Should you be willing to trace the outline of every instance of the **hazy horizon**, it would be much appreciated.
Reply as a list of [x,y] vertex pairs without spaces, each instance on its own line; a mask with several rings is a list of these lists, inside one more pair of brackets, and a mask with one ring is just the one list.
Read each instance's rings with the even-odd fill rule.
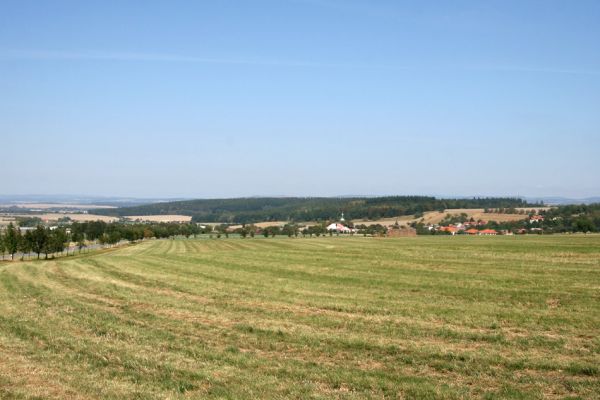
[[169,201],[192,200],[206,200],[248,198],[346,198],[356,197],[360,198],[398,196],[428,196],[437,198],[456,199],[485,198],[520,198],[530,200],[549,200],[553,199],[576,200],[593,200],[600,199],[600,196],[572,197],[556,195],[557,196],[537,196],[502,194],[470,194],[460,195],[425,193],[395,193],[373,194],[352,194],[320,195],[300,194],[294,195],[266,194],[231,196],[218,196],[214,197],[192,196],[188,197],[184,196],[173,196],[163,195],[141,197],[121,195],[111,195],[101,194],[99,195],[69,194],[0,194],[0,201],[25,202],[40,202],[45,201],[49,202],[66,203],[70,201],[80,200],[91,201],[95,200],[106,201],[128,200],[145,201]]
[[387,0],[261,0],[254,2],[88,2],[62,1],[36,3],[4,1],[0,18],[0,135],[3,150],[0,160],[1,194],[60,193],[82,196],[220,198],[259,196],[320,196],[412,194],[443,196],[497,196],[586,198],[600,195],[600,110],[600,3],[595,1],[541,3],[516,1],[403,3]]

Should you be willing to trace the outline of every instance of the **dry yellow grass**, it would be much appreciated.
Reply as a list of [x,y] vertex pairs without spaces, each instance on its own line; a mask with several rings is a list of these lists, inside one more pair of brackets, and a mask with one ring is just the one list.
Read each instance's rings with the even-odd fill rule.
[[95,221],[113,222],[119,219],[115,217],[91,214],[69,213],[41,213],[39,214],[14,214],[10,216],[17,217],[37,217],[45,221],[52,222],[67,217],[74,221],[78,222]]
[[[290,222],[287,221],[268,221],[264,222],[254,223],[253,225],[260,228],[263,228],[271,226],[283,226]],[[241,223],[237,225],[233,225],[232,224],[231,229],[235,229],[242,228],[242,227]],[[307,225],[309,224],[305,224],[303,225]]]
[[15,220],[14,216],[2,215],[0,215],[0,226],[2,226],[10,224],[11,222],[14,223],[15,221]]
[[443,213],[437,212],[429,212],[424,215],[424,222],[435,224],[443,220],[447,214],[456,215],[464,213],[470,218],[474,218],[476,220],[480,220],[502,222],[516,221],[526,219],[528,215],[497,213],[485,213],[483,209],[446,209]]
[[[376,220],[354,220],[354,224],[362,224],[369,225],[380,224],[386,226],[391,226],[397,222],[402,225],[406,225],[410,223],[423,220],[424,224],[436,224],[443,220],[447,214],[456,215],[464,213],[470,218],[474,218],[476,220],[481,220],[501,222],[519,221],[527,218],[527,215],[517,214],[491,213],[485,213],[483,208],[476,209],[447,209],[442,213],[435,211],[425,212],[422,218],[415,218],[411,215],[403,216],[395,218],[388,218]],[[532,207],[530,208],[522,208],[526,211],[533,210],[540,210],[549,209],[549,207]]]
[[406,215],[408,216],[403,216],[391,218],[386,218],[375,220],[367,220],[363,219],[353,220],[353,224],[357,225],[359,224],[368,226],[378,224],[385,226],[389,226],[394,225],[397,221],[401,225],[407,225],[410,223],[415,221],[415,218],[411,215]]
[[192,217],[183,215],[140,215],[136,216],[126,216],[127,219],[134,221],[159,222],[174,222],[183,223],[190,222]]

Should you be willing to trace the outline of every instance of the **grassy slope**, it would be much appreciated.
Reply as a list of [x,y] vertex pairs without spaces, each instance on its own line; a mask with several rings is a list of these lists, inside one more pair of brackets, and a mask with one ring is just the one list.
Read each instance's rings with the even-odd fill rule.
[[600,392],[600,236],[546,237],[424,237],[397,239],[342,238],[153,241],[107,253],[50,261],[0,264],[0,398],[205,398],[556,398],[571,397],[592,398]]

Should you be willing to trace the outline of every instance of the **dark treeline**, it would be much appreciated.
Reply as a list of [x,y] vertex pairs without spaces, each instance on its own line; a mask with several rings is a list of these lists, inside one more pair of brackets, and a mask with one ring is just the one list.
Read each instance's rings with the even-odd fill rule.
[[246,224],[264,221],[293,221],[298,222],[336,220],[343,211],[347,219],[375,219],[417,214],[429,211],[441,210],[449,208],[511,208],[533,206],[522,199],[514,198],[439,199],[427,196],[390,196],[368,198],[360,197],[334,198],[245,198],[179,201],[113,209],[92,210],[96,214],[115,216],[138,215],[157,215],[176,214],[192,216],[193,222],[228,223],[237,223]]

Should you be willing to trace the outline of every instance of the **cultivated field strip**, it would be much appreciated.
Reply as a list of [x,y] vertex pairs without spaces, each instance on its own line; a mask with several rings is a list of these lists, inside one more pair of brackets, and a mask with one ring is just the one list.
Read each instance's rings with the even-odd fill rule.
[[235,398],[599,398],[600,388],[600,235],[539,237],[423,237],[394,239],[356,238],[164,240],[149,241],[121,249],[47,261],[0,264],[0,398],[107,399],[136,398]]

